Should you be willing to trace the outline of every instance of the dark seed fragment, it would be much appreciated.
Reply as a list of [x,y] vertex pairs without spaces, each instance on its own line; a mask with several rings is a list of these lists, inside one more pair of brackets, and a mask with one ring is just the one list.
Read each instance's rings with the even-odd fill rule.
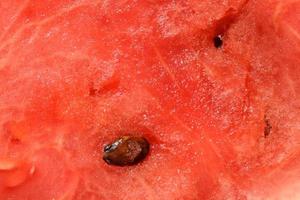
[[213,38],[214,46],[217,48],[221,48],[223,44],[223,40],[222,35],[218,35]]
[[150,146],[148,142],[145,138],[141,137],[128,136],[124,136],[119,138],[112,143],[105,146],[104,149],[103,159],[107,164],[121,166],[126,166],[133,165],[137,164],[145,158],[149,151],[149,146]]
[[269,119],[268,119],[266,115],[264,117],[265,126],[264,131],[264,136],[265,138],[270,135],[272,128],[272,126]]

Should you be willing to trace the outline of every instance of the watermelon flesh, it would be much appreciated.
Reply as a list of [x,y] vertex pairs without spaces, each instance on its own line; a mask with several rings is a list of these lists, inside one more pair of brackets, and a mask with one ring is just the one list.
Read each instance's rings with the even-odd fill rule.
[[[300,2],[292,0],[177,0],[87,1],[55,0],[31,1],[10,0],[0,2],[0,174],[0,199],[8,200],[51,200],[56,199],[93,200],[148,200],[299,199],[300,195],[300,97],[300,15]],[[151,144],[150,153],[143,162],[135,166],[121,167],[107,165],[102,159],[103,147],[117,137],[130,134],[145,136]],[[214,47],[213,38],[222,34],[223,45],[219,48]]]

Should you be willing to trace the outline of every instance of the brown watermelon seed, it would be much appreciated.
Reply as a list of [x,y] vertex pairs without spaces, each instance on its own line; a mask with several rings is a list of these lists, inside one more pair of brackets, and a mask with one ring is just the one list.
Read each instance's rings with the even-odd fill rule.
[[111,165],[122,166],[126,166],[135,165],[142,161],[147,155],[149,152],[149,147],[150,147],[149,143],[145,138],[136,136],[122,136],[111,143],[105,146],[104,149],[103,159],[107,164]]
[[264,117],[265,126],[264,131],[264,136],[265,138],[269,136],[271,132],[272,126],[269,119],[268,119],[266,115]]
[[223,40],[222,35],[218,35],[213,38],[214,46],[217,48],[221,48],[223,44]]

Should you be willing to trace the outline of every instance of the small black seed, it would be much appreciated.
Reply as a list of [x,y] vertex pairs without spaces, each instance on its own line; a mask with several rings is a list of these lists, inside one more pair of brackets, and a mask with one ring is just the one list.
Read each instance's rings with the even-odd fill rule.
[[264,136],[265,138],[270,135],[272,127],[270,121],[265,114],[264,119],[265,125],[264,132]]
[[145,158],[149,151],[149,146],[150,146],[148,142],[145,138],[141,137],[128,136],[124,136],[119,138],[112,143],[105,146],[104,149],[103,159],[106,163],[110,165],[125,166],[133,165],[137,164]]
[[223,40],[222,35],[218,35],[213,38],[214,46],[217,48],[221,48],[223,44]]

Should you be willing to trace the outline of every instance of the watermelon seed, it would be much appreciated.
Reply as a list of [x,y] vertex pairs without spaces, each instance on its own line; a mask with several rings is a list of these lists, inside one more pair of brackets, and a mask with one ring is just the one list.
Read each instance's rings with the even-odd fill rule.
[[218,35],[213,38],[214,46],[217,48],[221,48],[223,44],[223,42],[222,35]]
[[270,123],[270,121],[265,114],[264,118],[265,126],[264,131],[264,135],[265,139],[268,135],[270,135],[272,127]]
[[111,143],[105,146],[104,149],[103,159],[107,164],[111,165],[122,166],[126,166],[135,165],[142,161],[147,155],[149,151],[149,143],[145,138],[136,136],[122,136]]

